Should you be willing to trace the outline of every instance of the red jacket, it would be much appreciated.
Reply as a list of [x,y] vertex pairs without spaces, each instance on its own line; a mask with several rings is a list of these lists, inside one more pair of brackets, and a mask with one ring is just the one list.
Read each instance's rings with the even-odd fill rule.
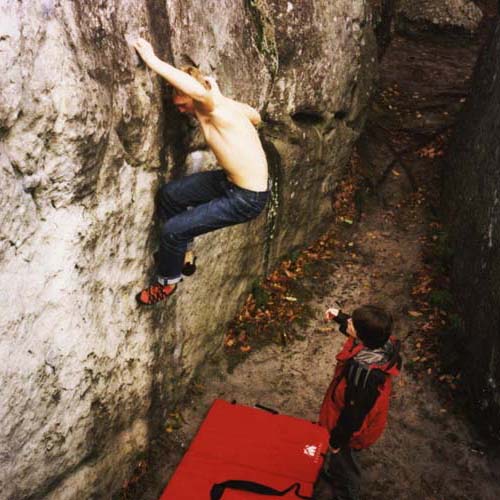
[[[362,449],[370,446],[380,437],[386,425],[392,384],[392,377],[398,375],[400,371],[401,361],[399,354],[399,341],[391,337],[392,351],[389,360],[380,365],[376,364],[365,365],[364,375],[355,377],[359,387],[353,395],[352,382],[348,382],[349,361],[365,348],[362,343],[356,344],[352,338],[348,339],[344,345],[342,350],[337,356],[337,363],[333,379],[326,393],[320,412],[319,423],[330,430],[331,434],[330,445],[335,448],[347,445],[355,449]],[[349,406],[345,407],[345,399],[348,383],[352,384],[349,391]],[[366,380],[371,380],[368,384],[372,389],[367,387]]]

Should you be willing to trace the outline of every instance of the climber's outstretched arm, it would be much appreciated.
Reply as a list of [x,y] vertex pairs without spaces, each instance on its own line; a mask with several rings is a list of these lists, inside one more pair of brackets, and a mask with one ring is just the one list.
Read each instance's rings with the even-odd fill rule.
[[156,56],[150,43],[142,38],[140,38],[132,44],[148,67],[157,73],[170,83],[175,89],[184,94],[208,108],[213,108],[213,98],[209,90],[188,74],[161,60]]

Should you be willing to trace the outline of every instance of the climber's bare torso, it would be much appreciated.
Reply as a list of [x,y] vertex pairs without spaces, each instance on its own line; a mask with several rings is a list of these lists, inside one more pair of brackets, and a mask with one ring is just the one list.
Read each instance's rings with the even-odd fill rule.
[[[266,157],[259,136],[255,127],[260,121],[260,117],[257,111],[247,105],[225,97],[219,91],[216,85],[212,80],[213,109],[207,110],[194,103],[194,113],[199,122],[208,145],[214,153],[220,165],[225,171],[230,181],[240,187],[255,191],[266,191],[268,187],[268,170]],[[174,104],[183,97],[174,97]]]

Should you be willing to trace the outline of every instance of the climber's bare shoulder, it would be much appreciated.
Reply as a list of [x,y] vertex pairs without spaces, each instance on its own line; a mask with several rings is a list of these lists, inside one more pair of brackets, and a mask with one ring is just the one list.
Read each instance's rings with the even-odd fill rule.
[[212,150],[231,181],[241,187],[256,191],[267,191],[268,175],[267,160],[258,134],[255,127],[260,121],[260,115],[255,109],[248,105],[226,97],[218,92],[213,96],[213,108],[209,111],[197,108],[196,115],[202,128],[207,143]]

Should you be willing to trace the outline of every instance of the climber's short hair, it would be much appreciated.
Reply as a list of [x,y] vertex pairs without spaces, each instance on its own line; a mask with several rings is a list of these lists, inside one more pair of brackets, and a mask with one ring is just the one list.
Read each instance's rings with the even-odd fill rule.
[[387,341],[391,335],[393,324],[393,316],[383,308],[376,305],[364,305],[354,310],[352,316],[353,325],[356,331],[356,334],[363,344],[370,349],[374,349],[382,347]]
[[[181,67],[180,70],[188,74],[196,80],[201,84],[202,84],[205,89],[210,90],[210,84],[207,82],[205,77],[199,69],[194,66],[187,65]],[[183,93],[174,88],[174,95],[181,95]]]

